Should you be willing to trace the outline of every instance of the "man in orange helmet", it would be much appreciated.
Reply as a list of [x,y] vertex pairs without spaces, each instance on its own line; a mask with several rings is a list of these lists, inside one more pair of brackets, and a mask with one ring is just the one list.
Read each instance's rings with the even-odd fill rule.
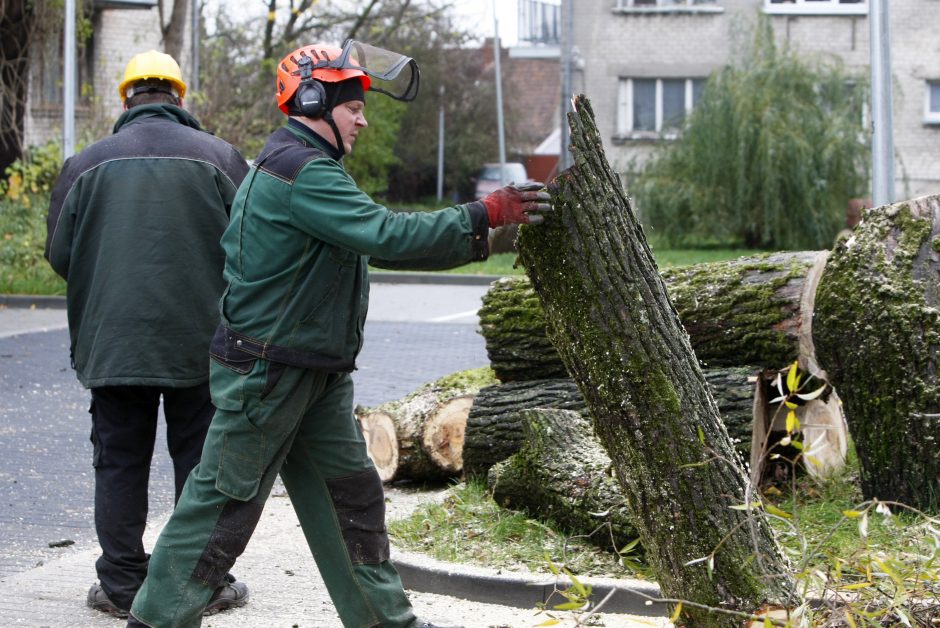
[[227,287],[220,305],[222,320],[210,347],[211,396],[217,408],[200,463],[191,475],[177,507],[155,546],[147,578],[134,603],[128,626],[197,626],[215,578],[228,570],[247,545],[275,479],[280,473],[319,569],[344,626],[360,628],[431,628],[433,624],[416,618],[389,555],[382,486],[353,413],[353,384],[350,374],[361,346],[369,292],[368,266],[422,270],[451,267],[488,257],[487,230],[504,224],[540,222],[550,206],[541,185],[503,187],[482,200],[429,213],[395,213],[371,200],[347,174],[341,161],[368,125],[364,114],[366,91],[380,92],[403,101],[415,98],[418,82],[417,64],[409,58],[355,42],[348,42],[341,48],[318,44],[295,49],[278,64],[276,90],[277,105],[289,117],[286,125],[272,134],[238,191],[230,224],[223,237]]
[[[99,582],[88,591],[88,606],[124,618],[146,574],[149,558],[141,541],[148,515],[148,484],[161,398],[164,410],[168,449],[173,462],[177,499],[191,470],[197,463],[214,409],[209,395],[207,349],[218,320],[217,302],[224,286],[221,275],[224,255],[218,242],[228,222],[228,215],[237,187],[248,169],[245,160],[232,146],[202,130],[199,124],[182,106],[186,88],[177,63],[171,56],[152,50],[132,57],[118,91],[125,110],[114,125],[114,133],[67,160],[53,190],[49,212],[46,256],[55,271],[66,280],[72,363],[80,382],[91,390],[91,436],[95,474],[95,526],[102,554],[95,564]],[[209,611],[242,605],[248,596],[245,584],[226,580],[214,582]]]

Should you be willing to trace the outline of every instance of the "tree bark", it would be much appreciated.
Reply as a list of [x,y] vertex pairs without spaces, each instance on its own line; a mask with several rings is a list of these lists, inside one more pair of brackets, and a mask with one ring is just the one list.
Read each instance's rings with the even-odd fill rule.
[[172,0],[169,20],[164,23],[164,14],[162,2],[158,4],[160,8],[161,32],[164,51],[176,60],[180,61],[183,48],[185,27],[189,14],[189,2],[195,2],[199,0]]
[[502,382],[508,382],[565,378],[569,375],[546,334],[546,320],[537,296],[526,277],[506,277],[495,281],[482,299],[482,306],[478,312],[482,334],[485,338],[488,357],[496,377]]
[[585,403],[575,383],[569,379],[544,380],[515,382],[482,388],[476,395],[467,420],[463,452],[463,469],[466,476],[485,476],[490,467],[514,454],[522,445],[524,438],[524,412],[533,408],[555,408],[575,411],[586,415],[587,411]]
[[[492,466],[504,460],[519,450],[524,441],[523,415],[528,409],[549,408],[573,410],[589,418],[586,402],[572,379],[554,379],[515,382],[482,388],[476,395],[467,420],[463,452],[464,474],[469,477],[485,475]],[[718,369],[706,369],[703,374],[715,398],[723,421],[738,451],[746,461],[750,455],[755,382],[751,381],[760,370],[750,366]]]
[[[807,291],[814,288],[812,269],[822,254],[818,252],[785,252],[752,257],[743,257],[732,261],[700,264],[662,271],[662,276],[698,359],[708,367],[733,367],[752,364],[775,369],[789,365],[801,355],[800,339],[807,312],[802,306]],[[546,336],[545,315],[527,278],[515,277],[498,280],[484,296],[479,315],[490,361],[498,379],[504,382],[542,379],[567,376],[561,360]]]
[[628,514],[622,489],[610,472],[611,462],[604,449],[594,436],[590,420],[571,410],[538,408],[521,412],[524,442],[518,452],[489,470],[487,482],[495,501],[506,507],[525,511],[536,518],[553,521],[567,532],[588,537],[593,544],[611,551],[616,551],[635,539],[637,534]]
[[[751,502],[748,479],[722,423],[686,333],[680,323],[638,221],[618,179],[606,161],[589,102],[581,95],[569,120],[575,164],[552,183],[553,214],[541,226],[520,228],[519,254],[549,321],[549,336],[588,404],[599,439],[609,454],[651,566],[665,595],[732,612],[753,612],[766,602],[790,608],[797,600],[785,560],[761,511],[731,508]],[[736,626],[741,618],[685,605],[683,614],[695,626]]]
[[940,512],[940,386],[937,379],[937,356],[940,349],[940,289],[940,196],[931,196],[866,211],[852,237],[837,244],[818,286],[813,333],[819,360],[844,401],[846,416],[860,461],[862,490],[867,499],[896,500],[933,513]]

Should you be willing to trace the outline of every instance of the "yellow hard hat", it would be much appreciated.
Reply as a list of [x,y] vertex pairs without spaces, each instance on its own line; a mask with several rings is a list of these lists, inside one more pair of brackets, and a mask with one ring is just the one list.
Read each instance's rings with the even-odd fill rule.
[[122,101],[127,97],[126,91],[128,86],[135,82],[146,79],[160,79],[168,81],[178,90],[178,97],[183,98],[186,91],[186,85],[183,80],[179,66],[175,60],[170,55],[152,50],[138,54],[131,58],[126,67],[123,80],[117,88]]

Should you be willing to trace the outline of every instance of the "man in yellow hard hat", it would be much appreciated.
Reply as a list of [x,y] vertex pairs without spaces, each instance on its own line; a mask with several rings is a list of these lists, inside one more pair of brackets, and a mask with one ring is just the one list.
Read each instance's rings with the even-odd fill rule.
[[279,62],[275,80],[277,105],[288,117],[286,124],[272,134],[239,189],[223,239],[227,287],[220,302],[221,322],[210,346],[212,399],[217,407],[200,461],[154,548],[147,579],[135,599],[127,626],[134,628],[196,627],[211,593],[205,584],[228,570],[247,546],[276,477],[280,475],[342,625],[352,628],[444,628],[441,624],[417,618],[390,557],[382,484],[353,413],[353,370],[362,343],[369,296],[369,265],[410,270],[447,268],[486,258],[488,228],[508,224],[541,222],[552,207],[541,184],[502,187],[481,200],[432,212],[396,213],[370,199],[345,170],[342,161],[366,129],[366,92],[379,92],[406,102],[416,96],[418,81],[417,63],[407,57],[350,40],[342,48],[319,43],[295,49]]
[[[175,59],[153,50],[132,57],[118,91],[125,110],[114,126],[114,133],[67,160],[53,190],[49,212],[46,256],[55,271],[66,280],[72,364],[81,383],[91,390],[91,436],[95,474],[95,525],[102,554],[95,564],[99,581],[88,592],[87,604],[95,609],[125,618],[150,563],[142,541],[148,513],[148,484],[161,398],[166,422],[167,445],[173,462],[177,500],[189,473],[198,461],[214,409],[208,390],[208,345],[219,319],[217,303],[224,286],[222,275],[224,255],[219,244],[237,188],[248,169],[245,160],[232,146],[202,130],[198,121],[181,107],[187,88]],[[213,584],[209,612],[242,605],[248,598],[247,586],[222,572]]]

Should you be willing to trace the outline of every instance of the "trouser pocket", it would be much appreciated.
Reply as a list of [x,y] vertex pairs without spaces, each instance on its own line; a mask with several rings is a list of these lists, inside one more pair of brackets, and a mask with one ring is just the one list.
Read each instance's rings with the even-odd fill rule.
[[266,463],[266,441],[265,434],[251,423],[243,412],[233,412],[220,410],[217,414],[217,420],[226,426],[221,439],[216,487],[221,493],[240,501],[248,501],[254,498],[258,491]]

